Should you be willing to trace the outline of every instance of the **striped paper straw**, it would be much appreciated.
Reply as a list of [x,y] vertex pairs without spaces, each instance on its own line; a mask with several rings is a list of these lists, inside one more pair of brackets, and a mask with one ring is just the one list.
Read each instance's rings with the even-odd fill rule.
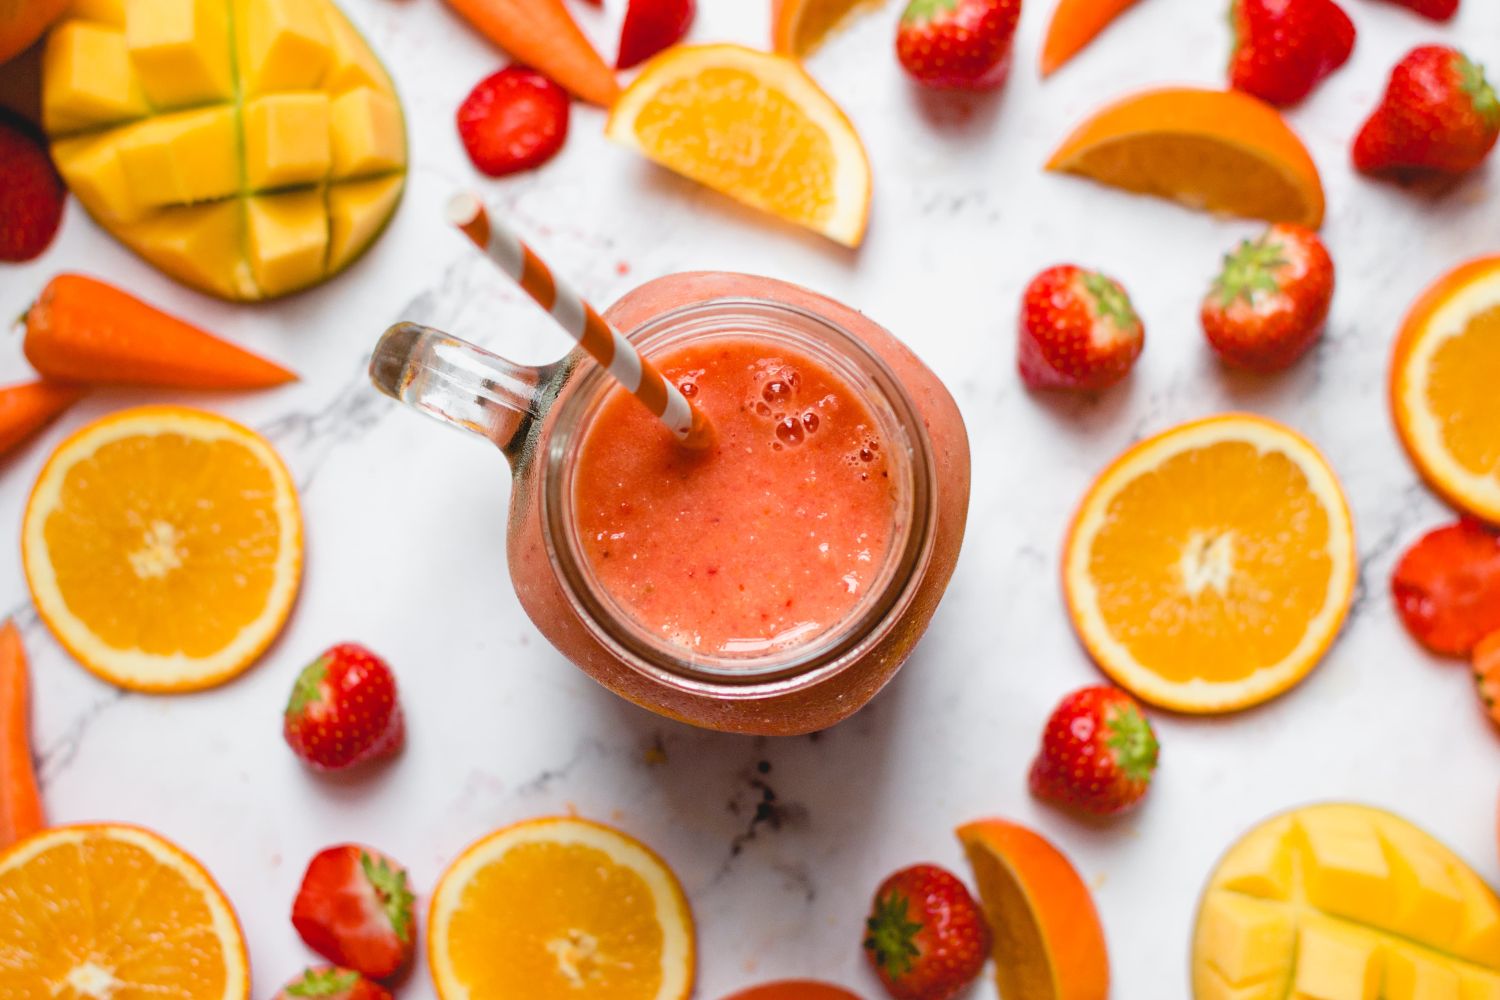
[[574,340],[668,427],[685,447],[704,448],[712,441],[712,430],[706,419],[660,371],[571,288],[559,281],[543,261],[507,227],[491,217],[479,197],[467,192],[455,195],[448,204],[448,218],[536,301]]

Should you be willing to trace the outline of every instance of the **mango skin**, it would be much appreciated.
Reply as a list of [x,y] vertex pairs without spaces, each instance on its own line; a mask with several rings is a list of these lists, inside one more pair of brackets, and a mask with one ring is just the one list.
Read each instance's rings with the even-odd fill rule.
[[61,175],[94,219],[143,258],[190,287],[230,300],[251,301],[280,297],[314,286],[344,270],[376,240],[399,205],[407,170],[406,124],[393,84],[377,57],[331,0],[75,0],[49,37],[43,56],[43,119]]
[[1359,805],[1329,804],[1305,807],[1268,820],[1247,833],[1226,854],[1210,879],[1200,903],[1191,959],[1194,1000],[1500,1000],[1500,899],[1466,863],[1430,835],[1394,814]]

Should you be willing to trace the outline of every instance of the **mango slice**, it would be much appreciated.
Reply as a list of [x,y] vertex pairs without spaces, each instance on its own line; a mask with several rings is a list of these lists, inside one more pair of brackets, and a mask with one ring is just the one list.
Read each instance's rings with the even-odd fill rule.
[[44,121],[61,174],[95,220],[160,269],[200,290],[239,301],[277,297],[317,284],[347,267],[376,239],[400,201],[407,165],[405,122],[390,77],[357,30],[329,0],[72,0],[68,13],[47,39],[43,68]]
[[1297,810],[1253,828],[1228,852],[1211,878],[1200,906],[1192,960],[1194,1000],[1500,1000],[1500,900],[1461,859],[1420,829],[1389,813],[1354,805],[1320,805]]

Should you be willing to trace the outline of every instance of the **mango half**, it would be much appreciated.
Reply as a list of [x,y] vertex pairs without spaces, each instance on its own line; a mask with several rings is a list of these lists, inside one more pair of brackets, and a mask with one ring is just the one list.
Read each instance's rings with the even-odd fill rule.
[[1500,1000],[1500,900],[1474,871],[1436,839],[1399,817],[1368,807],[1330,804],[1299,809],[1255,827],[1228,852],[1211,878],[1200,906],[1191,957],[1194,1000]]
[[404,186],[407,161],[405,121],[390,78],[362,37],[330,0],[73,0],[69,14],[51,31],[43,58],[43,120],[60,173],[92,216],[130,248],[173,277],[203,291],[232,300],[273,299],[314,285],[342,271],[374,241],[394,212]]

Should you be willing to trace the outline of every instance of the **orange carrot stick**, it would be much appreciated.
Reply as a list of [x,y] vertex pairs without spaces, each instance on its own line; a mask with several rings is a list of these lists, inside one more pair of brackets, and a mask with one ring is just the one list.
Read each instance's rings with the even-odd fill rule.
[[266,388],[295,380],[296,374],[157,309],[103,282],[78,274],[62,274],[51,280],[25,317],[24,353],[35,369],[45,377],[76,383],[216,389]]
[[45,827],[45,818],[34,771],[29,736],[29,705],[27,663],[19,632],[12,621],[0,628],[0,850]]
[[1044,43],[1040,62],[1041,76],[1046,77],[1059,68],[1086,46],[1106,27],[1126,9],[1134,4],[1137,0],[1058,0]]
[[617,79],[595,50],[559,0],[448,0],[449,5],[482,34],[517,60],[543,73],[579,98],[608,109],[621,92]]
[[29,438],[58,416],[84,394],[84,390],[78,386],[63,385],[45,381],[33,381],[0,388],[0,455],[6,454]]

